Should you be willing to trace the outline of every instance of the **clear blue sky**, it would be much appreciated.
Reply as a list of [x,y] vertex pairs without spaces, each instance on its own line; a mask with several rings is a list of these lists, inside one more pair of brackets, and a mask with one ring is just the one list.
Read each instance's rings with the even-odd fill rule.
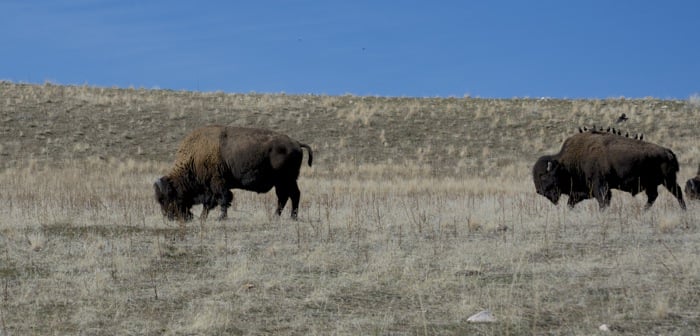
[[304,94],[404,96],[431,97],[435,96],[596,98],[623,97],[687,98],[700,91],[700,1],[596,1],[296,1],[38,0],[2,0],[0,8],[0,79],[18,82],[70,84],[183,90]]

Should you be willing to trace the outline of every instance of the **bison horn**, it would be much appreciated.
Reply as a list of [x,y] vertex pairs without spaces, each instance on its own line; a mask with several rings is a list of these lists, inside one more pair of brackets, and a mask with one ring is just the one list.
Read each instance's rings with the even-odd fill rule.
[[547,172],[551,171],[552,166],[552,162],[550,160],[547,164],[547,168],[546,170]]
[[158,189],[162,193],[165,188],[163,179],[162,177],[158,179],[157,179],[155,183],[154,184]]

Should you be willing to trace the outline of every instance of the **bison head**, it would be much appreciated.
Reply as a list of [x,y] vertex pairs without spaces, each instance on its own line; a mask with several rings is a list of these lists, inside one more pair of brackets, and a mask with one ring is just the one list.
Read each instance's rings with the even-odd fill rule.
[[685,192],[687,197],[691,199],[700,199],[700,176],[697,176],[688,180],[687,181],[685,187]]
[[186,221],[191,220],[193,216],[189,209],[178,194],[170,178],[166,177],[162,177],[154,183],[155,198],[160,205],[163,216],[165,216],[170,220],[180,219]]
[[557,204],[561,195],[561,191],[558,184],[559,177],[558,179],[559,162],[551,157],[545,156],[538,159],[533,168],[533,180],[537,193],[549,199],[552,203]]

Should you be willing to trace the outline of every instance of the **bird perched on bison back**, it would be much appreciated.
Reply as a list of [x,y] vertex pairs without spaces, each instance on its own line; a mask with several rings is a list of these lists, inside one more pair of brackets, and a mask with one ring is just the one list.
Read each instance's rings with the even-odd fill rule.
[[646,209],[650,208],[658,196],[657,186],[662,183],[676,198],[681,208],[686,209],[681,190],[676,180],[679,169],[677,158],[671,150],[652,143],[641,141],[604,132],[577,133],[565,140],[558,154],[541,156],[536,162],[532,170],[533,178],[537,193],[544,196],[556,205],[562,193],[568,195],[568,205],[573,208],[580,201],[594,197],[598,202],[601,210],[609,206],[611,197],[611,188],[628,192],[634,195],[645,190],[647,197]]
[[291,218],[297,218],[300,193],[297,182],[303,157],[302,147],[308,150],[308,166],[312,165],[313,155],[311,147],[282,134],[270,130],[229,126],[212,125],[196,129],[185,137],[178,149],[174,166],[169,174],[160,178],[154,183],[155,197],[160,205],[163,215],[172,220],[191,220],[193,216],[190,210],[194,204],[202,204],[203,208],[200,218],[206,219],[209,211],[218,205],[221,209],[220,219],[226,218],[233,196],[231,189],[242,189],[265,194],[274,187],[278,200],[276,213],[280,215],[288,200],[292,201]]

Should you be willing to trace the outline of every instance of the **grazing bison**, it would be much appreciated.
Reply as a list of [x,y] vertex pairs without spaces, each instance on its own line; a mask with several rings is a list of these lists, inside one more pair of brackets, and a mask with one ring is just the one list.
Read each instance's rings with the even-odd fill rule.
[[312,165],[313,155],[311,147],[292,139],[286,135],[263,129],[213,125],[200,128],[193,131],[182,141],[176,155],[175,165],[169,174],[160,178],[154,183],[155,197],[161,207],[163,215],[170,219],[191,220],[193,216],[190,210],[193,205],[202,203],[203,209],[200,217],[205,220],[209,211],[217,206],[221,207],[221,219],[225,218],[233,197],[231,189],[240,189],[264,193],[270,191],[274,186],[278,199],[277,215],[280,215],[290,197],[292,201],[291,218],[297,218],[300,193],[297,182],[303,157],[302,147],[308,150],[308,166]]
[[687,180],[685,187],[685,192],[687,197],[691,199],[700,199],[700,167],[699,167],[695,177],[692,178]]
[[652,206],[658,195],[657,186],[662,183],[677,199],[682,209],[686,208],[680,187],[676,181],[676,175],[679,169],[677,158],[671,150],[651,143],[605,132],[594,131],[576,134],[565,141],[558,154],[542,156],[538,159],[533,168],[532,174],[537,193],[549,199],[556,205],[562,193],[568,195],[568,205],[573,208],[580,201],[591,198],[596,198],[602,210],[610,204],[611,188],[628,192],[634,195],[645,190],[647,197],[646,209]]

